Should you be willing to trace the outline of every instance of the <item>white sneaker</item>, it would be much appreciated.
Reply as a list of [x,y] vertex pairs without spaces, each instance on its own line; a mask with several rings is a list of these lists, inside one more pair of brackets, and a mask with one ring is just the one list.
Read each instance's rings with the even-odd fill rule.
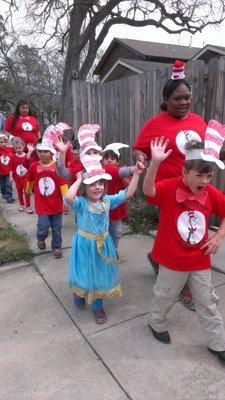
[[22,212],[26,209],[25,208],[24,206],[20,206],[19,211]]
[[33,214],[34,212],[31,208],[27,208],[27,213],[29,214]]

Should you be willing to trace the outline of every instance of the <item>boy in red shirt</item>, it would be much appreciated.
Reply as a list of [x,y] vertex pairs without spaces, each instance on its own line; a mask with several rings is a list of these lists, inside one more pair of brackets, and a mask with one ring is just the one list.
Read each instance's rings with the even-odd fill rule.
[[[188,282],[196,307],[197,315],[203,331],[208,349],[222,361],[225,362],[225,333],[222,319],[217,309],[218,296],[211,282],[211,263],[210,254],[216,253],[225,234],[225,194],[209,184],[213,174],[214,163],[220,161],[211,156],[211,161],[205,161],[204,144],[200,142],[191,143],[187,146],[185,163],[182,172],[182,177],[169,179],[155,183],[156,174],[161,163],[171,154],[172,150],[165,151],[169,141],[163,138],[151,140],[151,147],[152,161],[144,179],[143,190],[149,203],[160,206],[160,217],[158,230],[152,253],[155,260],[159,262],[160,266],[155,286],[153,290],[153,299],[150,311],[149,325],[155,338],[164,343],[170,343],[170,336],[166,329],[166,318],[184,285]],[[208,238],[208,222],[211,212],[223,219],[217,232]]]
[[13,151],[12,147],[9,146],[8,138],[5,134],[1,133],[0,134],[0,188],[2,196],[3,199],[6,200],[6,203],[12,203],[16,201],[13,197],[13,192],[11,180],[12,159]]
[[56,173],[56,163],[52,160],[56,150],[42,139],[42,143],[37,144],[36,149],[39,161],[32,163],[28,172],[28,179],[27,192],[30,196],[34,187],[35,210],[38,215],[37,232],[37,245],[39,249],[44,250],[46,246],[45,240],[48,236],[49,226],[52,230],[52,237],[51,246],[54,258],[60,258],[62,255],[61,244],[62,246],[62,238],[61,234],[62,224],[63,198],[64,195],[68,189],[68,186],[65,181],[58,177]]
[[[132,167],[120,167],[119,162],[120,154],[119,149],[124,147],[128,147],[130,146],[120,143],[112,143],[107,145],[103,151],[103,166],[115,166],[117,170],[117,174],[113,174],[113,178],[108,184],[107,194],[111,194],[110,195],[118,193],[120,190],[124,190],[128,184],[121,176],[127,177],[132,175]],[[109,218],[110,222],[109,227],[109,232],[113,239],[117,248],[120,239],[122,235],[122,220],[127,217],[128,211],[127,203],[126,202],[111,210],[109,214]]]

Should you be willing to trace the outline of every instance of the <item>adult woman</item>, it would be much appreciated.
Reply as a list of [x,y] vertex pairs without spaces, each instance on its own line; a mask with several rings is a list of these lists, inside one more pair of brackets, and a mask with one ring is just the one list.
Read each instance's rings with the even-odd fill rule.
[[[132,148],[135,161],[138,157],[141,161],[151,159],[150,148],[150,142],[153,138],[164,136],[165,139],[169,139],[169,147],[172,151],[171,155],[161,164],[157,174],[156,181],[163,180],[169,178],[180,176],[184,162],[185,156],[185,147],[186,143],[194,139],[200,141],[204,140],[205,136],[206,124],[201,116],[189,112],[191,99],[191,86],[184,78],[184,63],[180,61],[174,61],[172,78],[168,80],[163,89],[163,99],[164,101],[160,107],[162,111],[154,117],[149,119],[142,128],[135,143]],[[191,309],[194,309],[190,293],[186,289],[180,297],[184,305]],[[149,253],[148,258],[153,267],[154,271],[157,273],[158,266]]]
[[40,129],[39,125],[30,108],[29,101],[26,99],[21,99],[17,104],[16,108],[14,113],[9,115],[6,119],[4,126],[4,130],[12,135],[20,138],[24,141],[26,145],[29,143],[34,144],[41,135],[40,133]]

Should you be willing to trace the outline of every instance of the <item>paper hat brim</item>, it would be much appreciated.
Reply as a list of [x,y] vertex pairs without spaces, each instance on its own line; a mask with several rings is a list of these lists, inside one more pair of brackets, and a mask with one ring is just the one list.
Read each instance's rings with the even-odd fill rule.
[[9,137],[5,134],[1,132],[0,135],[0,137],[3,137],[8,139]]
[[92,144],[87,146],[88,147],[83,148],[85,149],[81,151],[80,154],[84,154],[83,155],[87,153],[87,151],[89,151],[91,149],[98,150],[96,151],[102,152],[102,147],[101,147],[93,142],[93,146]]
[[204,152],[201,152],[201,158],[205,161],[213,162],[217,164],[217,165],[220,169],[224,169],[225,167],[224,163],[219,159],[214,156],[209,154],[205,154]]
[[36,147],[36,150],[45,151],[49,151],[53,154],[56,154],[56,150],[53,148],[49,146],[45,145],[41,144],[43,143],[38,143]]
[[[97,181],[102,179],[107,180],[111,180],[112,178],[110,174],[106,173],[97,175],[94,176],[89,178],[85,178],[83,181],[84,184],[91,184]],[[83,173],[83,177],[84,176],[88,173]]]
[[103,150],[103,152],[109,151],[112,150],[119,158],[120,154],[119,149],[124,148],[130,147],[129,146],[129,145],[121,143],[110,143],[112,144],[108,144]]

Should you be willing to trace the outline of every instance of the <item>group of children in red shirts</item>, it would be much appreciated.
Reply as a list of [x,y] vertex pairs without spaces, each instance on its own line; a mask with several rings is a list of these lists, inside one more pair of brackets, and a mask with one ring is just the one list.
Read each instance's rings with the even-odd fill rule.
[[[37,232],[37,244],[40,249],[45,249],[49,226],[52,230],[52,249],[54,258],[62,257],[62,239],[61,235],[63,204],[63,195],[67,206],[71,206],[77,217],[77,230],[73,237],[69,269],[69,284],[73,289],[75,307],[82,311],[87,303],[91,303],[96,324],[106,323],[107,318],[103,305],[103,299],[118,297],[122,295],[117,269],[120,262],[116,250],[121,233],[120,222],[127,212],[124,203],[134,195],[141,174],[145,168],[144,164],[139,160],[134,167],[119,167],[119,149],[124,144],[113,144],[102,150],[94,140],[90,140],[90,132],[95,134],[100,127],[87,124],[80,129],[80,159],[73,158],[70,162],[66,162],[69,144],[65,144],[59,135],[52,142],[45,138],[35,146],[38,160],[33,162],[27,172],[27,164],[34,149],[30,146],[26,155],[23,151],[23,143],[15,140],[14,151],[8,146],[6,134],[0,135],[0,179],[2,197],[9,203],[13,202],[10,178],[12,171],[18,192],[21,208],[25,202],[28,213],[30,209],[29,197],[33,190],[35,195],[35,208],[38,215]],[[145,176],[143,190],[149,203],[160,206],[160,218],[157,236],[153,249],[154,258],[160,263],[160,267],[153,293],[149,324],[154,337],[160,342],[168,344],[171,339],[166,327],[167,316],[183,286],[188,282],[191,288],[196,306],[196,310],[209,351],[225,363],[225,333],[222,319],[217,308],[218,296],[211,282],[210,268],[211,264],[210,255],[217,251],[225,234],[225,195],[209,184],[212,176],[215,163],[222,167],[214,148],[215,137],[223,144],[224,136],[217,131],[217,125],[210,126],[208,143],[213,147],[204,153],[204,144],[200,143],[189,144],[181,177],[154,183],[160,163],[170,156],[171,150],[167,150],[168,140],[155,138],[150,144],[152,160]],[[217,232],[208,238],[208,222],[211,211],[220,216],[222,222]],[[26,191],[24,184],[20,186],[18,176],[26,180]],[[127,176],[131,178],[126,190],[124,180]],[[56,148],[58,153],[56,161],[52,160],[56,155]],[[110,182],[107,193],[106,180]]]
[[[5,133],[0,135],[0,184],[2,197],[9,203],[16,202],[13,196],[12,181],[14,181],[20,206],[19,212],[26,210],[29,215],[33,213],[30,202],[30,197],[34,192],[34,200],[35,210],[38,216],[37,229],[37,247],[43,251],[46,247],[45,239],[47,238],[49,229],[51,226],[52,235],[51,249],[55,258],[60,258],[62,255],[62,237],[61,233],[62,225],[62,212],[68,209],[63,203],[63,197],[68,189],[69,185],[76,180],[76,173],[85,169],[79,159],[79,155],[73,153],[71,142],[64,139],[63,131],[61,136],[55,139],[54,144],[48,140],[39,139],[36,144],[36,148],[30,144],[26,146],[22,139],[15,137],[10,146],[8,137]],[[103,153],[103,164],[112,177],[107,190],[108,194],[114,194],[125,188],[129,183],[129,177],[133,174],[134,167],[120,167],[119,162],[120,154],[118,149],[129,146],[119,143],[108,145]],[[110,212],[110,223],[109,230],[117,248],[121,233],[122,225],[121,220],[127,217],[127,204],[125,203]],[[102,153],[102,148],[95,143],[96,149],[90,149],[90,152]]]

